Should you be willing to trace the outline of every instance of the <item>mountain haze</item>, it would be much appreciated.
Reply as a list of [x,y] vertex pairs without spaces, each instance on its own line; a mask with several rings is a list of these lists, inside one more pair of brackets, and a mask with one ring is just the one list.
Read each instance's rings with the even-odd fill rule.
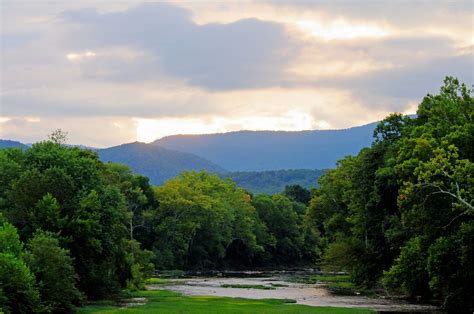
[[[135,142],[103,149],[89,148],[97,153],[103,162],[111,161],[128,165],[134,173],[141,174],[149,177],[152,184],[159,185],[184,171],[197,170],[206,170],[212,173],[217,173],[224,177],[230,177],[240,186],[254,193],[277,193],[282,191],[286,185],[298,184],[308,188],[315,187],[319,176],[323,173],[322,169],[333,168],[338,160],[348,155],[356,155],[361,148],[371,145],[373,131],[377,123],[342,130],[304,131],[295,132],[275,131],[243,131],[217,134],[195,135],[176,135],[166,137],[149,144]],[[0,148],[17,147],[27,148],[29,146],[16,141],[0,140]]]
[[285,186],[292,185],[299,185],[308,189],[318,187],[317,179],[324,174],[326,170],[296,169],[291,170],[256,171],[248,172],[229,172],[220,176],[224,178],[228,177],[232,179],[238,186],[243,188],[246,190],[255,194],[270,194],[281,193],[285,188]]
[[335,167],[336,161],[348,155],[357,154],[361,148],[368,146],[372,143],[372,135],[377,123],[372,123],[367,125],[339,130],[319,130],[290,132],[282,131],[242,131],[218,134],[192,135],[180,135],[168,136],[151,143],[170,149],[195,154],[211,161],[231,171],[256,171],[290,169],[322,169]]
[[96,150],[99,156],[102,161],[109,161],[128,165],[135,173],[141,174],[149,177],[152,184],[158,185],[180,174],[181,172],[191,170],[205,170],[215,173],[221,173],[227,171],[219,166],[198,156],[191,154],[168,149],[155,145],[151,145],[143,143],[135,142],[103,149]]
[[20,142],[16,141],[0,139],[0,148],[27,148],[28,146]]

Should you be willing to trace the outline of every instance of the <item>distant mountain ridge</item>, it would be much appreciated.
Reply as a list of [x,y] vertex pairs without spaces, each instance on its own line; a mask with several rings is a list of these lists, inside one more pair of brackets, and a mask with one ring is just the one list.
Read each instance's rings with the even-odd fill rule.
[[96,150],[101,160],[105,162],[109,161],[128,165],[134,173],[142,174],[149,177],[152,184],[159,185],[169,179],[179,175],[182,171],[199,170],[206,170],[213,173],[222,173],[227,172],[227,170],[207,160],[195,155],[168,149],[155,145],[151,145],[143,143],[135,142],[103,149]]
[[181,135],[167,136],[150,144],[156,145],[171,149],[194,154],[209,160],[231,171],[258,171],[288,169],[323,169],[335,167],[336,161],[348,155],[357,154],[362,147],[370,146],[373,140],[372,135],[377,123],[373,123],[362,126],[338,130],[321,130],[288,132],[284,131],[243,131],[215,134],[191,135]]
[[[224,177],[230,177],[240,186],[256,193],[274,193],[282,191],[285,185],[298,184],[308,188],[315,186],[323,170],[305,170],[309,169],[324,169],[333,168],[338,160],[348,155],[358,154],[359,150],[371,144],[373,131],[378,123],[342,130],[300,131],[295,132],[275,131],[242,131],[218,134],[168,136],[149,144],[135,142],[102,149],[88,148],[97,152],[102,162],[111,161],[128,165],[134,173],[141,174],[149,177],[152,184],[159,185],[184,171],[195,170],[206,170],[212,173],[217,173]],[[0,148],[16,147],[27,148],[30,146],[16,141],[0,140]]]
[[29,146],[27,145],[17,141],[0,139],[0,148],[26,148]]

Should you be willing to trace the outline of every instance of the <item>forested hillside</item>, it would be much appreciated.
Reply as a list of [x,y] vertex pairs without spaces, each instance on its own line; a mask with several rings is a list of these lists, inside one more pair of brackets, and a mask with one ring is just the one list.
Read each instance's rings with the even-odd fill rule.
[[317,179],[326,171],[324,170],[296,169],[292,169],[290,170],[256,171],[242,172],[231,172],[220,175],[222,177],[229,177],[240,187],[244,188],[246,190],[255,194],[270,194],[281,193],[285,188],[285,186],[294,185],[299,185],[307,189],[318,187]]
[[154,142],[154,144],[167,148],[198,155],[211,161],[231,171],[258,171],[288,169],[323,169],[335,167],[336,161],[348,155],[356,154],[362,148],[371,144],[372,138],[372,133],[377,123],[341,130],[321,130],[290,132],[278,131],[242,131],[219,134],[197,135],[179,135],[166,137]]
[[100,158],[104,162],[108,161],[125,164],[131,168],[134,173],[147,176],[152,184],[159,185],[167,180],[177,176],[184,171],[195,170],[199,171],[204,170],[214,173],[222,173],[227,171],[223,168],[207,160],[195,155],[168,149],[155,145],[151,145],[136,142],[112,147],[104,149],[98,149],[97,151]]
[[14,147],[21,148],[27,148],[27,145],[24,144],[17,141],[7,140],[2,140],[4,139],[0,140],[0,148],[10,148]]
[[143,289],[145,280],[157,269],[221,269],[288,268],[303,266],[348,272],[357,288],[396,296],[405,296],[438,304],[455,313],[474,311],[471,284],[474,280],[474,237],[473,178],[474,132],[472,92],[453,78],[447,78],[439,94],[425,96],[415,118],[393,113],[376,126],[372,146],[339,161],[336,168],[329,170],[319,178],[319,188],[311,191],[297,185],[287,186],[281,194],[252,196],[229,178],[223,179],[207,172],[185,172],[157,187],[150,184],[148,177],[134,174],[126,165],[102,162],[95,151],[65,145],[65,136],[61,131],[53,132],[48,140],[34,144],[29,149],[11,148],[0,150],[0,310],[7,313],[70,312],[88,300],[117,298],[122,292]]

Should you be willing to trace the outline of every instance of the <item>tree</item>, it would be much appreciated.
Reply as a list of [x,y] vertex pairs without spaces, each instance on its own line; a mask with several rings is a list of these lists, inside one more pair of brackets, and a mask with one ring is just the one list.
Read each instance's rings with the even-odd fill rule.
[[20,240],[16,228],[5,220],[0,214],[0,306],[0,310],[10,313],[31,313],[40,310],[39,305],[39,295],[34,276],[22,258],[23,248],[23,244]]
[[66,144],[68,137],[68,132],[64,131],[60,129],[57,129],[53,131],[48,135],[48,139],[53,143],[62,145]]
[[40,301],[39,293],[35,285],[35,278],[26,264],[21,258],[17,257],[10,253],[0,253],[0,308],[7,313],[32,313],[36,312],[40,309],[38,305]]
[[370,148],[365,148],[355,157],[347,158],[338,163],[337,168],[329,171],[319,180],[320,188],[314,192],[310,203],[309,216],[318,227],[327,244],[322,260],[330,266],[338,266],[350,271],[356,284],[368,287],[376,285],[381,278],[387,289],[410,296],[421,296],[426,299],[435,297],[449,310],[460,312],[474,309],[468,293],[473,276],[472,242],[473,202],[474,196],[472,175],[474,171],[473,163],[474,151],[472,144],[474,137],[473,101],[472,92],[455,78],[447,77],[438,95],[427,95],[419,106],[416,117],[410,118],[395,114],[390,115],[377,126],[374,133],[375,140]]
[[299,202],[303,204],[308,205],[311,199],[311,195],[310,191],[306,189],[299,185],[286,185],[283,194],[293,200]]
[[155,233],[161,235],[153,245],[157,260],[157,264],[162,267],[190,267],[201,268],[216,267],[224,265],[226,261],[226,256],[239,256],[240,260],[233,260],[237,264],[242,265],[251,261],[254,255],[262,250],[256,234],[259,228],[258,217],[250,202],[250,197],[241,189],[236,187],[234,183],[229,180],[221,180],[217,175],[211,175],[206,172],[189,172],[182,174],[178,177],[167,182],[162,186],[156,188],[156,195],[159,205],[154,218],[158,223],[155,228]]
[[275,244],[270,242],[271,246],[264,248],[272,255],[272,262],[278,264],[293,264],[297,261],[301,261],[302,254],[301,250],[303,246],[304,242],[302,219],[295,210],[292,201],[283,195],[275,195],[271,196],[263,195],[258,195],[253,199],[252,204],[256,209],[261,220],[266,226],[270,235],[275,238]]
[[75,272],[72,259],[69,254],[69,251],[64,249],[59,246],[59,242],[51,233],[39,231],[28,241],[25,259],[37,280],[41,297],[41,302],[43,306],[47,311],[58,312],[69,312],[73,310],[74,306],[79,304],[80,300],[82,299],[82,295],[75,285],[78,278]]
[[6,183],[0,204],[0,209],[11,223],[17,227],[22,238],[29,241],[38,229],[59,234],[58,240],[61,247],[69,251],[73,260],[74,270],[80,278],[76,286],[90,298],[95,299],[118,293],[125,287],[131,273],[131,265],[127,263],[124,245],[127,245],[127,210],[125,198],[117,186],[108,182],[106,178],[106,169],[94,152],[74,147],[70,147],[49,141],[37,143],[25,151],[9,151],[4,155],[10,164],[17,164],[20,171]]

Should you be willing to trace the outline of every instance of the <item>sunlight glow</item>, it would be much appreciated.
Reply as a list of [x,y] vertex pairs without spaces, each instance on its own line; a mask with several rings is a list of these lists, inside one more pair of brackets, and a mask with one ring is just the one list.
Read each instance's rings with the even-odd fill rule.
[[66,58],[70,61],[78,61],[84,58],[88,58],[96,56],[96,53],[89,51],[87,51],[83,53],[70,53],[66,55]]
[[271,130],[294,131],[317,129],[326,129],[332,126],[325,120],[315,121],[310,114],[298,112],[288,112],[285,116],[280,116],[227,118],[200,119],[186,118],[172,118],[156,119],[134,118],[137,128],[137,140],[141,142],[146,142],[148,143],[165,136],[179,134],[204,134],[228,132],[242,130]]
[[296,25],[304,32],[312,36],[320,38],[324,40],[351,39],[366,37],[364,38],[381,37],[388,35],[387,31],[375,25],[363,24],[351,24],[343,20],[337,20],[327,24],[322,24],[316,21],[308,20],[301,20],[296,22]]
[[38,117],[25,117],[24,119],[28,122],[32,123],[36,123],[41,121],[42,120]]

